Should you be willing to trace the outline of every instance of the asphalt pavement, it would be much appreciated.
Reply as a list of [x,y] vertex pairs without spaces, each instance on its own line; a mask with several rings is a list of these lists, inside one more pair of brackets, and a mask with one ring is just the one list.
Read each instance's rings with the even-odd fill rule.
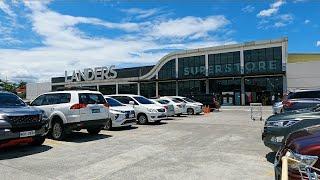
[[[198,179],[254,179],[274,179],[272,160],[273,161],[274,153],[264,146],[261,140],[261,131],[263,127],[263,121],[251,121],[249,107],[233,108],[224,108],[219,112],[201,115],[175,117],[164,121],[158,125],[136,125],[131,128],[122,128],[111,131],[104,131],[99,135],[88,135],[86,131],[76,132],[71,135],[64,141],[46,140],[43,146],[37,147],[26,146],[22,147],[17,147],[0,152],[0,172],[2,180],[9,179],[123,179]],[[264,107],[264,119],[271,114],[270,107]]]

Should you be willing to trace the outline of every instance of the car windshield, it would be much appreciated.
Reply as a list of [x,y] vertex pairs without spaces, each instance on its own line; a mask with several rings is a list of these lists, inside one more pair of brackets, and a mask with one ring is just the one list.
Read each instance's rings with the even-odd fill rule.
[[173,102],[178,103],[180,103],[183,102],[176,99],[172,99]]
[[17,107],[26,106],[26,104],[19,98],[15,95],[11,94],[4,93],[0,93],[0,107],[6,107],[10,106],[11,107]]
[[155,103],[144,97],[140,96],[134,96],[136,97],[132,97],[141,104],[155,104]]
[[161,104],[169,104],[169,101],[165,100],[160,100],[156,101],[159,102]]
[[195,103],[196,101],[193,100],[188,98],[183,98],[183,100],[184,100],[191,103]]
[[115,99],[111,98],[106,98],[106,99],[108,103],[111,107],[124,106],[125,106],[125,105]]

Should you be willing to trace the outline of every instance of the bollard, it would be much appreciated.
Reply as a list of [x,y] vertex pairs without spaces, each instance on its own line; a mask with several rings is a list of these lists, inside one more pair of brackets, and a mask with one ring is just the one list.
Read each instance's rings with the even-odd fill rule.
[[288,157],[286,156],[284,156],[281,158],[282,162],[282,166],[281,179],[284,180],[288,180]]

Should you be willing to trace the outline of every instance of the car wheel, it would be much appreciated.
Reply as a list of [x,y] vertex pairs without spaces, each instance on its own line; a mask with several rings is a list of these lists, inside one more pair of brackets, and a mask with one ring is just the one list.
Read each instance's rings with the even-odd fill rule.
[[105,126],[106,131],[107,130],[111,130],[112,128],[112,120],[108,120]]
[[188,108],[187,111],[188,116],[189,115],[193,115],[194,114],[194,110],[192,108]]
[[155,124],[160,124],[161,120],[157,120],[156,122],[155,120]]
[[177,114],[178,117],[182,116],[180,115],[182,114]]
[[99,134],[99,133],[101,130],[100,126],[99,128],[95,127],[97,128],[88,128],[87,131],[90,135],[91,134],[95,135]]
[[65,131],[63,126],[61,122],[57,121],[54,121],[52,125],[51,135],[54,140],[62,140],[65,136]]
[[45,136],[41,136],[37,137],[33,137],[33,142],[30,144],[34,146],[39,146],[43,144],[45,140]]
[[143,114],[139,116],[138,120],[139,124],[147,124],[148,122],[147,116]]

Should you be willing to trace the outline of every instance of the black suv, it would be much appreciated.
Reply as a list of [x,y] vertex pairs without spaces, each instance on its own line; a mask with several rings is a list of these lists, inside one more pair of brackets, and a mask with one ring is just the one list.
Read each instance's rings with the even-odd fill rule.
[[12,93],[0,91],[0,149],[9,146],[20,144],[24,144],[41,145],[45,140],[45,136],[48,130],[48,119],[42,110],[32,107],[27,106],[18,96]]

